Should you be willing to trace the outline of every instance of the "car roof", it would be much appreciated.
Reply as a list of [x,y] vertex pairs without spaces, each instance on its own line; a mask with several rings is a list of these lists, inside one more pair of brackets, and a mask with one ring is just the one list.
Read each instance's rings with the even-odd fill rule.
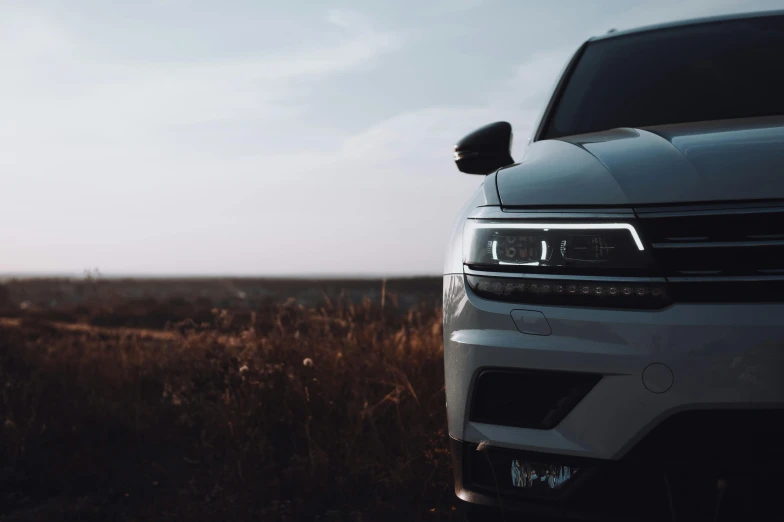
[[620,31],[613,31],[603,35],[592,37],[587,41],[593,41],[604,40],[643,32],[708,23],[725,21],[757,18],[784,15],[784,10],[751,12],[690,19],[658,24]]

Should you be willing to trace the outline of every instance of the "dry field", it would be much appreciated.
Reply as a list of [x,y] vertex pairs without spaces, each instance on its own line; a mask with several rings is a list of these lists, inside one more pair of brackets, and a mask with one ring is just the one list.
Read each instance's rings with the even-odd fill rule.
[[49,280],[0,282],[0,418],[4,421],[0,450],[0,520],[455,520],[445,424],[439,279],[380,281],[329,281],[187,280],[109,281],[90,278],[80,281]]

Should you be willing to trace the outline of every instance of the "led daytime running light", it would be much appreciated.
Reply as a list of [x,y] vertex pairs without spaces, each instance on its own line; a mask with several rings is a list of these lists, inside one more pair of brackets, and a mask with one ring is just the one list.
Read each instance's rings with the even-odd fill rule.
[[643,244],[636,230],[633,225],[626,223],[550,223],[546,224],[536,223],[488,223],[478,222],[472,224],[473,227],[479,229],[507,229],[538,230],[547,231],[551,229],[556,230],[627,230],[631,235],[637,247],[640,251],[644,250]]

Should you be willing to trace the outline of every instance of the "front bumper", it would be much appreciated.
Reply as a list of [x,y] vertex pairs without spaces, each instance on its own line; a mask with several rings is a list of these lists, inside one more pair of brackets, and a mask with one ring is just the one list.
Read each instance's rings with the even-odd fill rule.
[[[571,457],[609,464],[630,461],[635,447],[658,426],[680,412],[711,410],[718,412],[745,410],[784,411],[784,304],[681,304],[654,311],[595,309],[562,307],[536,307],[481,299],[467,288],[462,273],[444,276],[444,313],[445,373],[449,434],[463,448],[485,441],[498,448]],[[470,421],[470,407],[477,376],[486,368],[502,368],[600,374],[601,380],[551,429],[536,429]],[[520,332],[512,317],[512,311],[523,309],[543,313],[549,327],[550,335],[528,335]],[[463,479],[462,459],[455,459],[457,493],[466,500],[479,503],[495,502],[494,495],[472,490]],[[520,396],[520,401],[536,401],[538,396]],[[506,470],[498,480],[510,480]],[[719,425],[715,438],[724,436]]]

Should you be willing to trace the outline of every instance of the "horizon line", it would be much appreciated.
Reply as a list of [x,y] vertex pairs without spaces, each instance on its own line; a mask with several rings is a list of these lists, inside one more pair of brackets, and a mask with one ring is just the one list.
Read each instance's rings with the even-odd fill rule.
[[123,273],[107,274],[98,272],[97,276],[94,272],[20,272],[0,272],[0,281],[12,279],[78,279],[83,280],[89,278],[110,280],[127,279],[274,279],[279,280],[283,279],[306,280],[322,279],[365,280],[435,278],[443,277],[443,274],[374,274],[370,273],[352,274],[255,274],[183,273]]

